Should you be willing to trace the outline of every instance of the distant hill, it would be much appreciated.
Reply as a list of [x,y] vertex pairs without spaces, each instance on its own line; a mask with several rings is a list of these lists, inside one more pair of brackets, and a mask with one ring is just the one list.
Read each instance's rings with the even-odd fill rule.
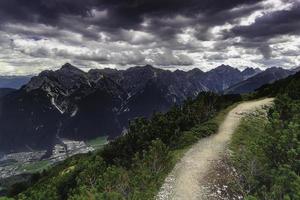
[[295,71],[283,69],[282,68],[272,67],[256,75],[238,83],[230,87],[223,92],[226,94],[237,94],[253,92],[254,91],[260,87],[265,84],[272,83],[277,80],[285,78],[295,73]]
[[[196,68],[189,71],[176,70],[174,72],[153,67],[149,65],[133,67],[126,70],[104,69],[95,69],[85,72],[67,63],[57,71],[48,70],[41,72],[38,76],[32,77],[28,83],[10,95],[3,96],[0,100],[0,151],[22,150],[26,148],[41,149],[52,147],[58,137],[79,140],[86,140],[108,135],[111,139],[117,137],[127,128],[130,121],[138,117],[150,118],[155,112],[165,112],[175,105],[181,104],[189,98],[194,99],[203,91],[211,91],[219,93],[231,86],[251,77],[256,77],[255,81],[267,80],[268,74],[276,74],[275,78],[285,77],[284,69],[270,69],[259,74],[257,69],[249,68],[242,71],[227,65],[222,65],[208,72],[204,72]],[[255,84],[253,90],[260,86]]]
[[272,96],[277,96],[281,94],[286,94],[293,98],[298,99],[300,99],[300,72],[297,72],[297,73],[288,77],[287,78],[276,81],[274,83],[270,84],[266,84],[256,90],[255,95],[255,97]]
[[216,92],[220,92],[234,84],[235,84],[243,80],[244,80],[244,78],[242,72],[237,69],[227,65],[222,65],[218,67],[207,72],[202,78],[202,83],[211,91]]
[[244,80],[252,77],[261,72],[262,72],[262,70],[258,68],[254,68],[248,67],[242,71],[242,73]]
[[[121,197],[132,194],[137,199],[151,199],[156,194],[161,182],[173,167],[172,162],[178,155],[178,150],[186,149],[190,145],[202,138],[214,133],[218,128],[218,123],[212,119],[219,111],[236,102],[243,99],[238,95],[225,95],[221,96],[210,92],[202,92],[193,100],[187,100],[179,106],[174,107],[164,114],[158,113],[148,120],[143,118],[137,119],[132,123],[127,133],[110,142],[102,149],[94,153],[71,157],[43,173],[36,176],[33,182],[27,184],[19,190],[12,190],[17,193],[21,192],[24,199],[44,199],[54,195],[56,199],[74,198],[83,200],[86,196],[97,197]],[[247,157],[251,163],[254,156],[263,156],[261,160],[266,164],[260,166],[266,169],[263,174],[264,178],[275,180],[271,182],[272,186],[276,184],[285,187],[287,192],[292,187],[297,188],[297,178],[298,172],[294,172],[297,167],[297,144],[299,114],[300,84],[300,72],[283,79],[276,81],[271,84],[266,84],[256,90],[252,97],[256,98],[270,96],[282,96],[275,100],[275,105],[268,115],[272,121],[272,126],[263,126],[266,128],[262,135],[255,135],[247,138],[254,139],[250,144],[249,151],[242,151],[238,155],[246,162],[240,166],[244,169],[248,162]],[[274,170],[288,181],[276,181],[278,176],[273,176]],[[262,180],[261,176],[255,177],[251,173],[248,178],[257,180],[254,184]],[[68,71],[78,74],[83,73],[67,65]],[[76,90],[74,84],[66,83],[62,85],[69,85],[69,91]],[[56,71],[54,80],[58,80],[63,71]],[[289,163],[285,166],[291,166],[282,171],[282,166],[276,163]],[[99,187],[94,190],[88,190],[95,185]],[[84,106],[95,106],[89,102]],[[92,80],[96,81],[98,76],[93,76]],[[285,156],[278,158],[278,152]],[[288,144],[292,144],[292,154]],[[273,159],[264,159],[270,155]],[[284,159],[291,155],[293,159]],[[49,91],[50,87],[42,86]],[[175,73],[183,74],[182,70]],[[257,143],[256,147],[263,148],[251,148]],[[271,190],[266,190],[272,196]],[[252,166],[248,166],[249,170],[252,170]],[[261,192],[259,186],[256,191]],[[32,87],[39,90],[40,87]],[[248,154],[254,150],[254,154]],[[79,80],[72,75],[73,79]],[[92,89],[94,84],[90,83]],[[265,195],[265,190],[261,193]],[[273,163],[274,159],[278,162]]]
[[29,81],[32,76],[0,76],[0,88],[9,88],[18,89],[23,85],[24,85],[29,82]]

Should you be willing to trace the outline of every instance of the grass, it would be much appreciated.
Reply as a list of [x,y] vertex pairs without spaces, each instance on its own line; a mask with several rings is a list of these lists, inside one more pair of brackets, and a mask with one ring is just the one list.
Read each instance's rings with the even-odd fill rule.
[[237,129],[234,133],[232,137],[230,145],[230,149],[234,151],[234,152],[238,152],[242,147],[243,146],[250,143],[255,139],[253,138],[259,136],[257,135],[263,134],[264,128],[268,122],[267,119],[263,114],[263,112],[255,111],[257,112],[248,115],[242,118],[241,122]]
[[75,166],[71,166],[61,172],[60,175],[62,176],[66,174],[67,174],[75,169]]
[[87,141],[86,144],[89,146],[93,147],[95,149],[101,149],[104,145],[108,143],[108,139],[107,141],[108,137],[106,136],[101,136],[103,137],[99,137],[92,140]]
[[[175,167],[176,163],[180,161],[187,151],[196,143],[204,137],[198,139],[193,141],[193,144],[177,149],[170,151],[171,159],[171,166],[170,170],[171,170]],[[219,127],[221,123],[222,123],[229,112],[239,104],[243,102],[239,102],[230,106],[225,109],[221,110],[216,116],[207,122],[208,123],[215,124]],[[162,178],[162,182],[161,182],[159,187],[157,187],[157,191],[158,193],[159,189],[170,172],[171,171],[167,172],[166,173]],[[205,126],[204,123],[203,126]],[[199,126],[201,126],[200,124]]]
[[[18,167],[20,171],[26,171],[24,172],[31,173],[40,172],[48,168],[52,165],[50,161],[46,160],[41,160],[43,161],[39,161],[27,164]],[[106,143],[107,145],[108,139],[107,141],[107,136],[102,136],[104,137],[99,137],[92,140],[86,142],[87,145],[92,147],[95,149],[101,149]]]
[[30,173],[39,172],[46,169],[51,165],[50,161],[46,160],[41,160],[43,161],[39,161],[32,163],[26,164],[20,167],[21,172],[22,171],[25,171]]
[[[225,118],[229,112],[239,104],[243,102],[239,102],[230,106],[225,109],[224,109],[217,114],[217,116],[216,116],[210,120],[209,121],[217,124],[218,126],[219,127],[221,123],[225,120]],[[174,166],[184,155],[197,141],[195,141],[195,143],[186,147],[179,149],[178,149],[171,151],[172,162]]]
[[254,155],[252,152],[254,149],[258,150],[257,143],[262,138],[265,133],[265,127],[268,122],[266,115],[266,108],[261,109],[263,110],[258,110],[254,113],[248,114],[242,118],[240,123],[232,136],[229,146],[230,153],[229,160],[230,166],[236,169],[238,175],[231,180],[231,185],[232,189],[238,193],[243,194],[244,198],[248,192],[246,188],[250,188],[249,186],[254,183],[253,173],[259,173],[260,167],[262,164],[257,160],[256,156],[261,151],[257,151]]

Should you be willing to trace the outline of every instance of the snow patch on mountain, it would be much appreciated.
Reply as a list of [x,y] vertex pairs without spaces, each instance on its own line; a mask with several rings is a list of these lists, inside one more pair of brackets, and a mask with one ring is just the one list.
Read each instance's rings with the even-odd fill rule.
[[75,117],[78,111],[78,107],[76,107],[74,111],[71,113],[70,117]]
[[51,104],[62,114],[64,114],[64,112],[55,102],[55,100],[52,96],[51,100]]

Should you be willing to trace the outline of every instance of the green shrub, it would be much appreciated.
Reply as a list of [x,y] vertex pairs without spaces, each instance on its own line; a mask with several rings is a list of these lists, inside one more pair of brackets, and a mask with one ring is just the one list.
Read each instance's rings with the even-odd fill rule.
[[156,113],[151,119],[140,118],[131,122],[129,126],[128,133],[118,138],[106,145],[96,153],[74,156],[59,164],[51,169],[46,171],[40,176],[39,180],[25,191],[18,195],[16,199],[25,200],[63,200],[67,199],[72,200],[86,199],[90,200],[111,199],[118,199],[145,200],[152,199],[158,191],[165,178],[174,165],[174,154],[173,152],[185,148],[202,138],[216,132],[218,124],[214,121],[210,121],[217,113],[241,99],[240,95],[233,95],[221,96],[211,93],[204,93],[199,94],[195,100],[188,99],[183,105],[174,107],[168,113]]
[[267,118],[261,115],[249,116],[244,119],[234,135],[232,140],[231,147],[233,152],[232,156],[235,166],[241,176],[241,182],[244,188],[245,193],[249,195],[248,199],[251,198],[273,200],[273,199],[284,200],[288,199],[295,200],[300,199],[300,147],[300,120],[299,116],[300,110],[300,102],[285,95],[277,97],[274,107],[270,109]]

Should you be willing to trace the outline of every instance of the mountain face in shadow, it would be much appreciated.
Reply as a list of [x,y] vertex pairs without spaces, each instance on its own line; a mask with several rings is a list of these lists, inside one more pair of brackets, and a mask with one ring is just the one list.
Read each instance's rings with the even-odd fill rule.
[[256,89],[266,84],[275,82],[277,80],[285,78],[295,73],[295,71],[282,69],[283,68],[272,67],[258,74],[232,86],[227,89],[226,89],[224,93],[229,94],[237,94],[253,92]]
[[85,72],[67,63],[58,70],[54,71],[44,71],[33,78],[19,90],[2,91],[0,98],[0,151],[7,151],[32,149],[43,149],[52,147],[57,138],[66,138],[78,140],[86,140],[106,135],[112,138],[119,136],[128,125],[129,121],[137,117],[149,117],[155,112],[166,112],[172,105],[180,104],[188,98],[194,98],[202,91],[222,92],[230,86],[253,80],[259,84],[249,87],[247,91],[252,91],[259,85],[276,78],[286,77],[289,73],[282,69],[270,69],[261,73],[256,69],[251,68],[241,71],[226,65],[222,65],[208,72],[204,72],[196,68],[189,71],[171,71],[155,68],[149,65],[130,68],[126,70],[102,69],[95,69]]

